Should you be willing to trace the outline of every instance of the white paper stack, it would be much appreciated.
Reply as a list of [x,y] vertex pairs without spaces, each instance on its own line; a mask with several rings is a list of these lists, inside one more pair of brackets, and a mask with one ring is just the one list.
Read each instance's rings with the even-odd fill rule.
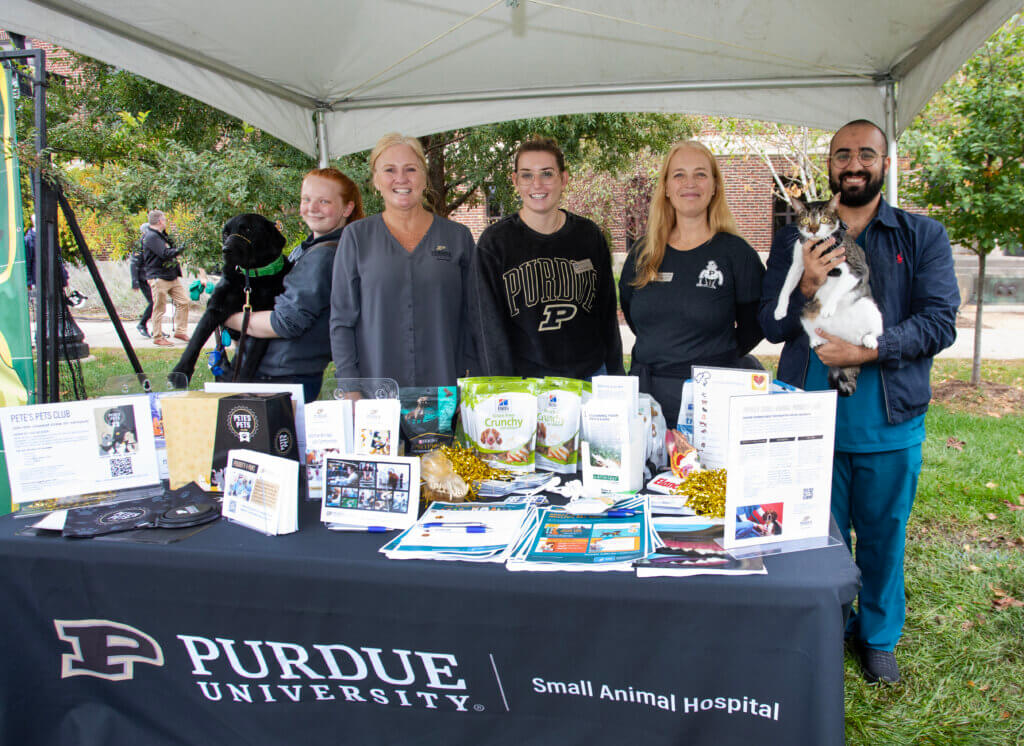
[[553,481],[557,485],[558,477],[546,472],[529,472],[515,475],[512,480],[485,480],[477,482],[478,494],[479,498],[495,498],[522,492],[532,493],[533,491],[543,489]]
[[416,523],[380,549],[389,559],[417,559],[458,560],[476,562],[504,562],[523,532],[524,524],[537,509],[524,504],[482,503],[454,503],[434,502]]

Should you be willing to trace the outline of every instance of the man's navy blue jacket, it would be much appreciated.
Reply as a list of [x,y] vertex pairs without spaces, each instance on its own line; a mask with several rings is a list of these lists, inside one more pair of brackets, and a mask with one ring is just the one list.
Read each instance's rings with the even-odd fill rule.
[[[876,216],[857,239],[867,256],[872,294],[882,313],[884,331],[879,340],[878,357],[889,424],[899,424],[925,412],[931,396],[929,379],[932,357],[955,340],[955,321],[960,298],[949,240],[944,227],[935,220],[894,208],[882,199]],[[785,342],[778,368],[778,380],[803,388],[810,356],[809,340],[800,323],[800,312],[807,300],[798,288],[792,292],[787,315],[778,321],[773,314],[785,277],[791,264],[793,247],[799,235],[794,224],[780,230],[774,238],[767,263],[759,312],[759,319],[767,339],[774,343]]]

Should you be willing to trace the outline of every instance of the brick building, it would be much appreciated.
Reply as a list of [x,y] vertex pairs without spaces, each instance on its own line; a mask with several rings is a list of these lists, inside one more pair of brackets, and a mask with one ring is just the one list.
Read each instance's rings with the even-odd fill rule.
[[[759,252],[767,253],[776,228],[786,223],[791,212],[785,202],[777,198],[775,184],[771,171],[759,157],[745,155],[726,155],[718,158],[726,188],[727,199],[743,236]],[[611,237],[612,252],[626,252],[629,247],[628,217],[625,210],[626,184],[620,184],[615,191],[621,198],[618,203],[623,207],[620,214],[608,217],[605,222]],[[463,205],[449,217],[468,226],[476,238],[497,216],[485,203],[473,206]],[[776,164],[780,171],[784,169],[781,162]]]
[[[44,50],[46,55],[46,67],[49,72],[58,76],[67,77],[73,73],[69,54],[65,49],[44,41],[33,39],[26,39],[26,47],[30,49],[40,48]],[[14,49],[14,45],[7,31],[0,29],[0,50],[6,51]]]

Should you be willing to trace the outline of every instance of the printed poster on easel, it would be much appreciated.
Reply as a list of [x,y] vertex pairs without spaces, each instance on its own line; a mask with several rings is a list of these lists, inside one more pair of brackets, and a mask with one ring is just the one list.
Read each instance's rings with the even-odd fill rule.
[[723,546],[727,549],[800,541],[808,544],[791,548],[810,548],[820,538],[822,546],[828,543],[836,406],[836,391],[783,393],[761,396],[734,396],[730,398],[726,455],[727,482]]

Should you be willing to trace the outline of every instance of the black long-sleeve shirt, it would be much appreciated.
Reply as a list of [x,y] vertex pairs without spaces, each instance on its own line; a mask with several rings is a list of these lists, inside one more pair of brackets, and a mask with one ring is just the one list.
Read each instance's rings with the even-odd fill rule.
[[482,375],[564,376],[587,379],[604,366],[609,374],[623,373],[621,341],[610,252],[600,229],[590,220],[567,212],[565,225],[553,234],[543,234],[530,229],[516,213],[487,228],[480,237],[473,265],[470,309],[477,357]]
[[688,251],[680,251],[667,246],[657,278],[639,290],[631,285],[635,277],[635,252],[631,252],[624,265],[619,283],[621,304],[626,322],[636,335],[633,361],[670,372],[697,362],[724,361],[745,356],[764,336],[757,318],[764,266],[754,249],[742,238],[728,233],[718,233],[704,244]]

